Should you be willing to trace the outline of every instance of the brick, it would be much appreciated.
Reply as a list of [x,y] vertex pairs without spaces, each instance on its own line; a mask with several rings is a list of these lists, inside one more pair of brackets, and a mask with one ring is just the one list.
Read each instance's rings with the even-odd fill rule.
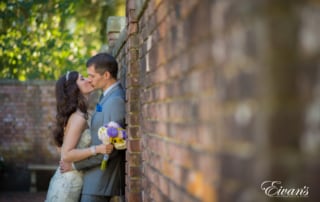
[[[126,56],[128,56],[128,60],[129,64],[132,64],[137,62],[138,61],[138,57],[139,55],[138,50],[134,49],[129,49],[128,55]],[[133,72],[135,71],[130,71]],[[130,48],[129,46],[128,48]],[[130,38],[129,39],[130,41]]]
[[[54,83],[41,81],[39,82],[26,82],[22,83],[17,81],[10,83],[1,83],[0,93],[2,104],[0,108],[1,113],[0,118],[0,125],[3,134],[0,146],[0,152],[8,164],[14,161],[15,165],[21,165],[25,166],[27,162],[38,162],[42,163],[51,162],[57,162],[59,158],[59,154],[52,142],[51,127],[55,120],[55,106]],[[35,143],[38,141],[44,143],[40,146]],[[34,151],[33,147],[37,147],[39,152]]]
[[212,151],[210,152],[218,151],[219,149],[219,147],[218,134],[214,132],[215,130],[215,126],[211,124],[199,124],[199,126],[196,131],[195,134],[201,134],[201,136],[196,136],[196,144],[197,144],[205,151]]
[[128,188],[130,191],[131,192],[137,193],[137,192],[141,191],[141,182],[140,178],[133,178],[135,179],[130,178],[132,179],[128,180],[127,184]]
[[154,14],[156,8],[155,1],[150,1],[148,4],[144,14],[147,18],[148,20],[152,14]]
[[[169,160],[165,160],[167,161],[163,161],[162,167],[161,170],[164,176],[166,176],[172,182],[173,182],[178,185],[181,186],[183,185],[184,175],[185,169],[180,166],[179,166],[175,164],[171,161]],[[169,184],[169,181],[168,182]]]
[[163,3],[159,4],[155,12],[156,12],[156,18],[158,22],[158,23],[162,21],[168,14],[168,2],[166,1]]
[[191,149],[183,146],[180,146],[176,144],[169,144],[168,146],[167,144],[168,152],[171,154],[175,154],[170,156],[169,155],[170,160],[171,160],[178,165],[188,168],[190,168],[194,166],[194,157],[193,153]]
[[140,44],[139,38],[137,34],[136,35],[138,28],[138,27],[136,23],[133,25],[132,25],[131,29],[132,29],[130,34],[131,34],[127,43],[127,47],[129,50],[134,49],[138,49]]
[[158,121],[154,123],[154,127],[155,129],[153,130],[157,131],[157,133],[159,136],[166,137],[168,136],[168,124],[164,121]]
[[201,199],[203,201],[209,201],[207,202],[213,201],[217,201],[217,193],[215,193],[215,189],[211,186],[205,182],[205,177],[202,173],[198,172],[191,172],[188,177],[187,184],[187,189],[189,193],[193,195],[197,198]]
[[169,196],[170,200],[175,201],[182,201],[182,200],[184,193],[179,187],[172,183],[170,183],[169,185],[170,193],[169,191]]
[[[182,124],[184,123],[181,123],[177,124],[168,124],[168,136],[182,144],[193,146],[196,146],[200,144],[200,141],[197,140],[200,138],[197,134],[199,134],[199,132],[197,130],[197,124],[191,124],[193,123],[187,124],[188,123]],[[208,144],[210,143],[205,143]]]
[[135,193],[130,191],[131,192],[126,193],[126,195],[127,201],[138,202],[142,201],[142,197],[140,191],[139,193]]
[[169,27],[170,23],[169,25],[166,21],[167,20],[160,22],[158,26],[158,29],[154,31],[157,32],[158,36],[158,39],[161,40],[166,36],[168,35]]
[[205,180],[204,178],[205,183],[213,186],[213,185],[218,183],[220,173],[219,166],[219,161],[216,153],[216,155],[206,152],[200,152],[197,154],[196,161],[196,166],[195,170],[197,170],[205,175]]
[[141,159],[141,154],[139,153],[133,153],[127,152],[127,155],[126,153],[127,158],[126,158],[129,165],[132,166],[140,166],[142,161],[141,162],[142,157]]
[[129,139],[128,145],[129,143],[128,150],[131,152],[139,152],[141,151],[140,146],[140,142],[139,138],[138,140],[133,140]]
[[129,9],[128,12],[128,21],[129,25],[130,23],[134,23],[137,22],[137,18],[136,9]]
[[[155,71],[150,74],[151,80],[151,82],[156,83],[160,83],[164,82],[168,79],[166,69],[162,67],[158,67],[160,68],[155,69]],[[160,50],[160,47],[156,47],[159,48]]]
[[[141,44],[145,41],[146,41],[148,37],[150,34],[148,28],[145,24],[145,22],[143,23],[139,23],[139,35],[141,40]],[[141,19],[145,21],[147,21],[146,17],[142,17]],[[140,48],[141,50],[141,47]]]
[[127,115],[126,120],[126,121],[128,124],[129,125],[138,126],[139,124],[139,114],[129,114],[131,115]]
[[[130,35],[134,34],[138,32],[138,24],[136,23],[129,23],[128,26],[128,34]],[[133,43],[129,43],[129,46],[132,47],[137,47],[138,43],[137,42],[139,41],[135,40],[135,43],[131,44]]]
[[152,14],[148,19],[146,23],[147,23],[146,32],[147,35],[153,34],[152,33],[155,29],[157,25],[157,22],[155,14]]
[[160,5],[165,1],[163,0],[155,0],[154,7],[155,8],[159,7],[159,5]]
[[135,126],[134,127],[130,126],[127,128],[127,131],[130,138],[139,138],[140,136],[139,131],[139,127]]
[[129,75],[127,75],[126,80],[127,85],[129,88],[136,87],[139,85],[139,81],[137,76]]
[[141,166],[137,167],[129,167],[129,172],[128,170],[127,175],[134,178],[138,178],[141,177]]
[[221,110],[215,102],[213,96],[208,96],[210,97],[202,97],[198,99],[198,109],[199,121],[204,123],[208,123],[213,122],[214,118],[217,117],[221,116]]
[[137,88],[129,88],[131,89],[127,89],[126,92],[126,98],[131,101],[135,101],[138,100],[140,95],[139,94],[139,89]]
[[[127,112],[130,113],[138,112],[140,108],[140,105],[138,101],[136,100],[130,100],[130,102],[127,102],[126,107],[127,105]],[[135,114],[132,114],[132,116],[135,116]]]

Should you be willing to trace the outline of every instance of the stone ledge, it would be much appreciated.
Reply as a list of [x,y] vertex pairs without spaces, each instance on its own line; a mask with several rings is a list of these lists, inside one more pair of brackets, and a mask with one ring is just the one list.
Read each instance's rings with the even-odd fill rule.
[[28,167],[29,170],[51,170],[49,171],[57,169],[58,166],[56,165],[51,165],[35,164],[29,164]]
[[35,164],[29,164],[28,167],[31,173],[30,182],[30,186],[29,191],[35,193],[33,192],[37,192],[37,171],[53,171],[57,169],[58,167],[57,165],[53,165]]
[[116,41],[114,46],[111,50],[111,54],[116,57],[119,53],[122,48],[122,46],[126,43],[127,39],[127,28],[125,27],[120,33],[119,37]]

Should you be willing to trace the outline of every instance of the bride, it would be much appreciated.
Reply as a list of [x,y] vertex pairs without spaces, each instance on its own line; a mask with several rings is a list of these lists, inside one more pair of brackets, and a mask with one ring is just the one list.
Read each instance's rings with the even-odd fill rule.
[[[98,153],[106,154],[108,150],[106,146],[102,144],[88,148],[90,144],[91,138],[88,128],[88,119],[87,104],[88,96],[93,90],[93,88],[83,76],[75,71],[71,71],[61,77],[57,82],[55,87],[57,104],[56,127],[53,133],[55,142],[59,148],[61,156],[61,160],[71,162],[82,160]],[[79,201],[81,191],[83,182],[82,176],[82,172],[75,170],[61,174],[60,169],[58,167],[50,182],[46,198],[46,202],[74,202]]]

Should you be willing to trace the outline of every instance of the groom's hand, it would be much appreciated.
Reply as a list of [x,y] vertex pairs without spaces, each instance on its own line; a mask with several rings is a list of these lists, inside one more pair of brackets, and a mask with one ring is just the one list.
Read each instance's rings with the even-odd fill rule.
[[72,165],[73,164],[69,162],[65,162],[61,160],[60,163],[60,172],[63,173],[73,170]]

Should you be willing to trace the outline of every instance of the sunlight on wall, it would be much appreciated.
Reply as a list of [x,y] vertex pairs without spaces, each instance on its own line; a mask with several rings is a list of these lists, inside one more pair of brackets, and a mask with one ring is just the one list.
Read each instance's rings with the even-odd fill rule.
[[125,11],[126,11],[125,7],[125,3],[120,4],[117,8],[116,12],[116,16],[125,16]]

